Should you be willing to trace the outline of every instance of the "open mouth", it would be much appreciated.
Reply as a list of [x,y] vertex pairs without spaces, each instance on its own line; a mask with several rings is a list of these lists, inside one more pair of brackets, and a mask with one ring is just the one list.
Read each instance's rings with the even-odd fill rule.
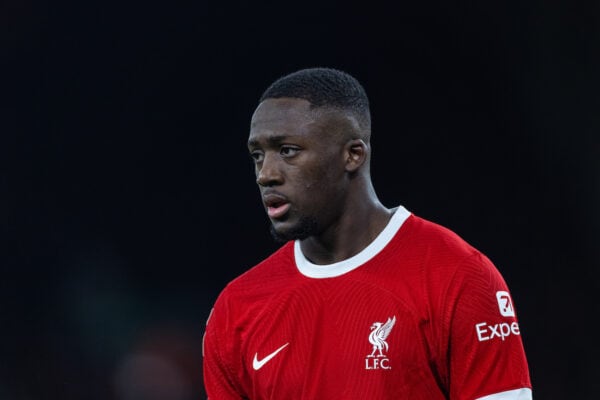
[[289,209],[290,207],[290,203],[282,203],[277,205],[271,206],[267,206],[267,213],[270,218],[279,218],[283,216]]
[[280,218],[287,213],[291,205],[286,199],[281,196],[272,194],[264,196],[264,203],[266,207],[267,213],[269,217],[275,219]]

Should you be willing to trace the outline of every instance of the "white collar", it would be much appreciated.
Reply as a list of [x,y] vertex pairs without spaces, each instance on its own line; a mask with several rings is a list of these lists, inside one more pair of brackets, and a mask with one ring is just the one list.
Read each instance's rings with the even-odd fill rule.
[[371,259],[376,255],[389,243],[411,213],[402,206],[399,206],[384,229],[380,233],[367,247],[357,254],[347,259],[332,264],[322,265],[312,264],[302,253],[299,239],[294,242],[294,254],[296,265],[300,273],[311,278],[328,278],[340,276],[357,268]]

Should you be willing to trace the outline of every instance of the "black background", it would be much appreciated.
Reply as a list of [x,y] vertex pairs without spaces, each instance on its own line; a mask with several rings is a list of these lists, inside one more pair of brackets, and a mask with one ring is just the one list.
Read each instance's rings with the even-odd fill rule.
[[510,286],[518,312],[536,399],[600,398],[597,320],[600,257],[598,247],[600,221],[599,72],[600,7],[597,2],[556,1],[363,3],[335,2],[79,2],[46,4],[8,0],[0,11],[2,29],[1,204],[3,254],[0,288],[0,399],[204,399],[201,374],[201,336],[212,303],[223,285],[277,248],[270,238],[245,147],[250,117],[263,90],[277,77],[303,67],[326,66],[347,70],[362,82],[370,96],[373,122],[373,179],[380,198],[388,208],[398,204],[454,230],[494,260]]

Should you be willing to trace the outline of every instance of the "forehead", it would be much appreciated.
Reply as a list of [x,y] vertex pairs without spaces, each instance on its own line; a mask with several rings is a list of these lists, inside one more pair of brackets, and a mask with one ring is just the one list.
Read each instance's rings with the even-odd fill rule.
[[311,105],[307,100],[294,98],[280,98],[278,99],[268,99],[261,102],[255,111],[251,120],[249,142],[257,141],[261,139],[276,136],[306,136],[318,127],[318,114],[313,110],[311,110]]

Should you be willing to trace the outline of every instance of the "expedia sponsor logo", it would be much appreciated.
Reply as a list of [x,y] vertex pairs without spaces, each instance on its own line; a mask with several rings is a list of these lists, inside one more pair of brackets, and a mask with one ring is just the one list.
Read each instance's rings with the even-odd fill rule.
[[514,317],[515,315],[513,306],[511,298],[508,292],[504,291],[498,291],[496,294],[499,310],[501,315],[507,317]]
[[517,322],[513,322],[510,324],[506,323],[502,323],[491,325],[483,322],[475,325],[477,335],[479,342],[483,341],[492,340],[498,338],[503,341],[512,334],[516,335],[520,335],[519,326]]
[[[475,324],[475,328],[478,339],[481,342],[496,339],[504,340],[511,335],[520,335],[520,330],[517,322],[513,321],[512,323],[502,322],[503,323],[492,324],[485,322]],[[500,314],[505,317],[515,317],[515,314],[511,298],[508,292],[504,291],[498,291],[496,294],[496,298]]]

